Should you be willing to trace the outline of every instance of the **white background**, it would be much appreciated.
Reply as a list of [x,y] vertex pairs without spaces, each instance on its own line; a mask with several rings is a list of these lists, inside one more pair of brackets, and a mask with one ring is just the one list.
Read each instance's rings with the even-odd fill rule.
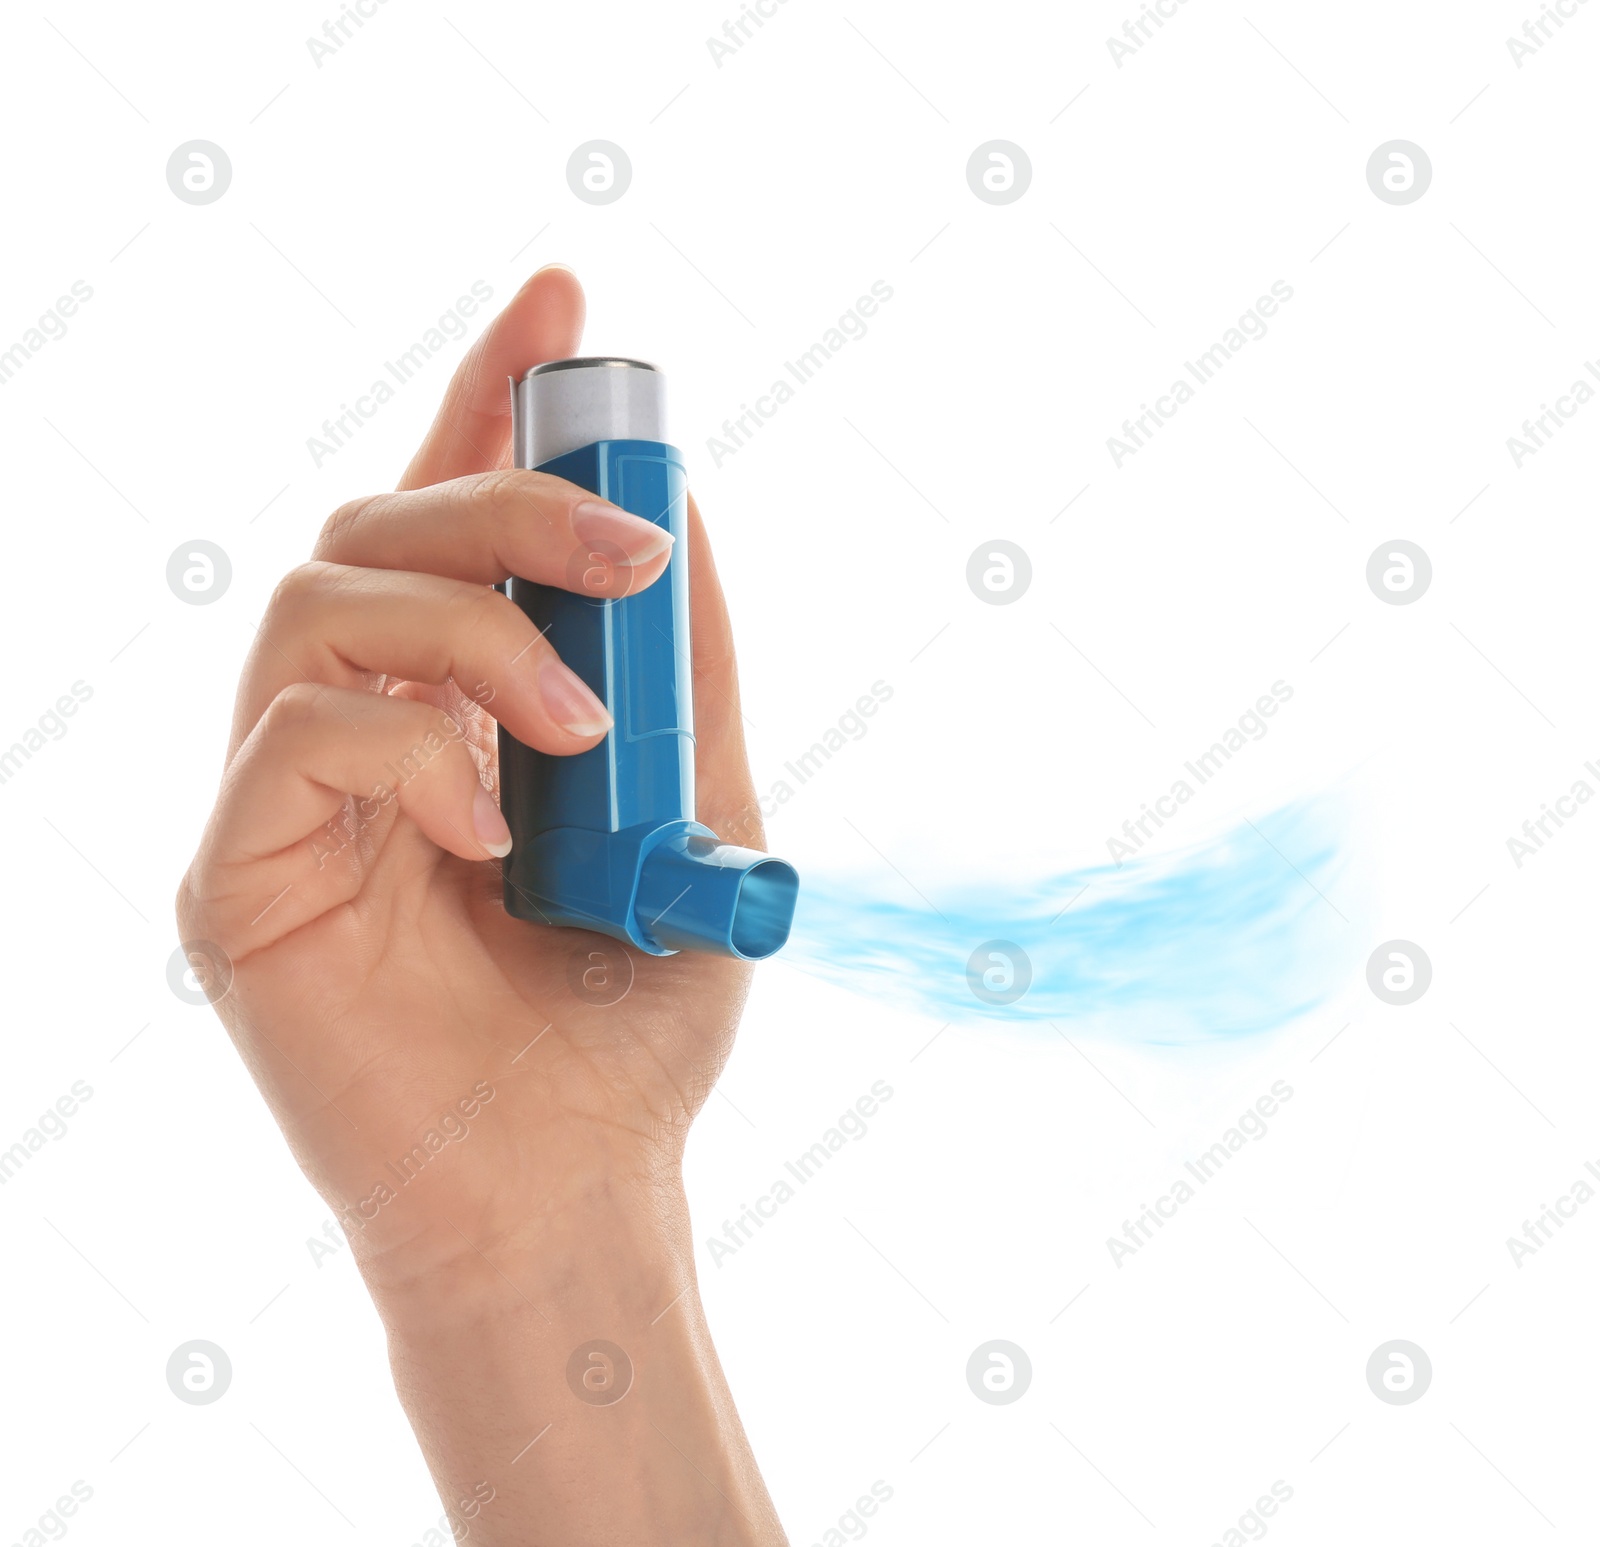
[[[1351,920],[1349,983],[1314,1016],[1226,1055],[1188,1056],[977,1020],[945,1029],[777,963],[761,970],[736,1055],[690,1146],[690,1191],[702,1242],[879,1078],[895,1091],[868,1131],[731,1261],[699,1263],[718,1344],[777,1505],[796,1543],[816,1542],[876,1479],[893,1487],[872,1539],[1213,1543],[1279,1478],[1294,1491],[1268,1533],[1286,1542],[1592,1540],[1599,1200],[1518,1268],[1504,1242],[1599,1159],[1591,971],[1599,813],[1589,806],[1519,870],[1505,842],[1600,757],[1591,675],[1596,405],[1517,469],[1505,442],[1596,357],[1593,76],[1600,6],[1586,6],[1519,70],[1505,44],[1529,14],[1518,4],[1186,5],[1119,69],[1107,47],[1133,2],[966,8],[790,0],[719,69],[706,43],[732,11],[718,4],[384,6],[320,69],[305,45],[330,12],[296,4],[53,7],[4,19],[4,349],[78,279],[94,298],[0,389],[6,515],[4,745],[81,680],[94,696],[0,791],[8,955],[0,1149],[80,1079],[94,1096],[0,1193],[0,1543],[17,1540],[76,1478],[95,1489],[69,1533],[89,1542],[413,1543],[439,1514],[348,1252],[312,1261],[327,1211],[300,1177],[213,1016],[169,992],[170,900],[210,806],[236,674],[269,591],[340,501],[394,484],[465,344],[454,344],[319,469],[305,442],[477,280],[502,304],[541,262],[572,264],[590,292],[589,348],[658,360],[736,613],[757,782],[764,788],[877,678],[895,690],[873,726],[771,823],[771,846],[803,870],[900,886],[863,834],[921,889],[1105,862],[1105,839],[1278,678],[1296,689],[1270,733],[1162,835],[1179,845],[1296,796],[1337,791],[1352,811],[1335,905]],[[1105,1243],[1278,1078],[1295,1091],[1263,1138],[1120,1269]],[[1279,279],[1295,297],[1153,443],[1117,469],[1105,441]],[[747,447],[715,469],[705,441],[879,279],[894,298]],[[214,1407],[174,1401],[162,1372],[173,1347],[201,1337],[230,1352],[234,1385]],[[966,587],[967,556],[994,537],[1027,550],[1035,580],[1014,606],[984,606]],[[968,1354],[995,1337],[1028,1350],[1033,1385],[1009,1407],[977,1402],[963,1378]],[[594,137],[627,149],[634,183],[616,204],[591,208],[567,189],[566,157]],[[1387,607],[1366,586],[1367,556],[1394,537],[1426,549],[1435,579],[1418,603]],[[1424,947],[1435,979],[1411,1007],[1379,1003],[1360,964],[1393,936]],[[197,137],[225,147],[234,179],[221,201],[194,208],[167,190],[167,156]],[[1365,1384],[1368,1354],[1397,1337],[1428,1351],[1433,1385],[1414,1405],[1387,1406]],[[1025,196],[996,208],[968,190],[967,157],[992,138],[1023,146],[1034,170]],[[193,608],[167,590],[167,556],[203,536],[232,557],[229,593]],[[1409,206],[1373,196],[1367,157],[1395,137],[1427,150],[1433,184]]]

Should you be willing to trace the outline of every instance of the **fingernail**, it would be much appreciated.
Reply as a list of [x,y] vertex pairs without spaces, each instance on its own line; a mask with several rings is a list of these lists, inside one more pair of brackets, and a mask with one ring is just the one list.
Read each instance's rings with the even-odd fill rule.
[[511,834],[500,810],[489,791],[480,785],[475,794],[473,805],[473,823],[476,836],[488,853],[497,858],[506,856],[512,848]]
[[553,720],[574,735],[589,737],[609,730],[614,722],[604,705],[575,673],[558,660],[547,660],[538,672],[538,684],[545,707]]
[[615,545],[630,566],[644,565],[669,549],[675,539],[668,530],[603,501],[583,501],[574,508],[572,524],[575,535],[585,543]]

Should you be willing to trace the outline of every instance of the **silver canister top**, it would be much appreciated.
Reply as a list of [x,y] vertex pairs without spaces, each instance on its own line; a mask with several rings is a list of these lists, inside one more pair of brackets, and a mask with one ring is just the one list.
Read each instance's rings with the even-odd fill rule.
[[579,357],[538,364],[512,385],[514,460],[518,467],[535,468],[572,450],[598,441],[628,439],[667,441],[664,375],[647,362],[611,357]]

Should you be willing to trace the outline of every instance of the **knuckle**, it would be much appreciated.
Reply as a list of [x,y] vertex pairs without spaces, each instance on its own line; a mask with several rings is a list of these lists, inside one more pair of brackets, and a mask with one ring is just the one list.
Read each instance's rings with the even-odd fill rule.
[[[494,659],[500,649],[526,632],[528,626],[522,610],[504,595],[486,586],[474,586],[460,592],[454,600],[454,624],[462,644]],[[512,649],[521,648],[520,641]]]
[[322,560],[312,559],[299,564],[285,574],[274,589],[267,608],[267,617],[279,623],[299,616],[314,599],[325,593],[334,582],[339,567]]
[[315,557],[324,558],[340,550],[350,533],[360,523],[377,496],[363,496],[346,502],[337,508],[325,521],[313,551]]
[[465,495],[468,501],[484,519],[497,529],[504,529],[512,535],[523,533],[532,526],[541,531],[553,525],[549,509],[553,502],[554,493],[569,486],[546,475],[516,468],[505,468],[478,475]]
[[186,955],[205,942],[215,940],[226,931],[226,905],[214,896],[208,895],[204,889],[208,884],[215,890],[215,881],[206,878],[204,857],[197,855],[179,884],[174,900],[174,915],[182,950]]
[[194,864],[181,879],[174,900],[173,909],[181,940],[190,938],[199,911],[194,881]]
[[265,734],[278,734],[303,729],[319,720],[321,691],[316,685],[309,682],[295,682],[284,687],[276,695],[263,716]]
[[570,543],[570,510],[585,492],[563,479],[523,469],[505,468],[460,480],[458,518],[472,525],[493,548],[505,573],[554,581]]
[[477,476],[465,494],[467,501],[483,517],[496,527],[517,521],[525,521],[534,509],[534,501],[528,485],[529,474],[517,469],[500,469]]

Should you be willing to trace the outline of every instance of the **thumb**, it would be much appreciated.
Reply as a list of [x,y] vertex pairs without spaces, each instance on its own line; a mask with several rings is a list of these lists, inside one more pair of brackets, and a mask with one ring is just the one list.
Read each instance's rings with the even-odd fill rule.
[[519,376],[534,365],[577,353],[586,309],[582,288],[573,272],[555,264],[539,270],[523,286],[477,340],[455,371],[434,421],[397,487],[415,489],[498,467],[508,462],[511,424],[507,377]]

